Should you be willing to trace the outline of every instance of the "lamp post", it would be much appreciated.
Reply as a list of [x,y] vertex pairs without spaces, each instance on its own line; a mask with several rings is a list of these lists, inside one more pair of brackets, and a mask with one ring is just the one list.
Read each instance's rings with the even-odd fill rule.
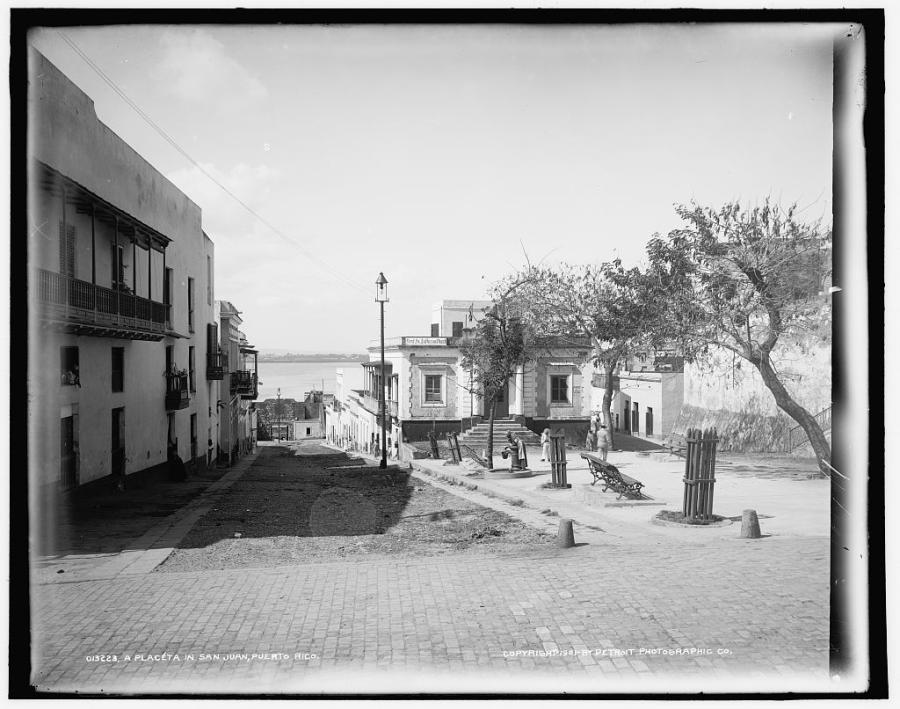
[[379,401],[381,424],[381,454],[380,469],[387,468],[386,425],[385,379],[384,329],[384,303],[388,302],[387,291],[387,280],[381,271],[376,281],[376,295],[375,299],[380,305],[380,330],[381,352],[381,374],[379,388]]

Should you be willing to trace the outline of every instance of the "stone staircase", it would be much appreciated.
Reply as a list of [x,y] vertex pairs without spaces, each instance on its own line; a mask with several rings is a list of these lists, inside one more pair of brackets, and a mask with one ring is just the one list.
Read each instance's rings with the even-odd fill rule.
[[[494,424],[494,434],[493,447],[495,451],[504,448],[507,444],[507,432],[518,434],[527,445],[540,445],[540,436],[526,428],[512,419],[495,419]],[[487,447],[489,422],[481,422],[458,437],[459,444],[468,446],[474,450],[479,452]]]

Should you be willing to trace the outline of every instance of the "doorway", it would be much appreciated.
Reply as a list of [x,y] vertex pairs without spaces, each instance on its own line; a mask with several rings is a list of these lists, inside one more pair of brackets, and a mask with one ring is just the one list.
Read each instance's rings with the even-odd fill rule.
[[112,409],[111,416],[111,447],[112,475],[124,478],[125,470],[124,424],[124,407],[120,407]]
[[77,444],[75,438],[75,416],[69,416],[61,419],[61,428],[60,443],[61,447],[60,468],[60,479],[61,487],[65,490],[73,489],[78,485],[77,472]]
[[495,419],[508,418],[509,414],[509,402],[506,389],[507,390],[509,383],[506,384],[506,385],[500,388],[495,397],[495,411],[494,415]]

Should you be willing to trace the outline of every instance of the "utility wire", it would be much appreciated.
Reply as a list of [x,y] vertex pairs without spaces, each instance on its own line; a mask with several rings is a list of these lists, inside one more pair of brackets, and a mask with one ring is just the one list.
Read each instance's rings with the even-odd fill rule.
[[344,283],[362,292],[366,290],[359,284],[352,281],[304,248],[294,239],[284,233],[254,210],[211,174],[189,154],[162,128],[132,100],[125,93],[74,41],[64,33],[56,30],[60,36],[88,65],[95,72],[108,84],[113,91],[168,143],[206,177],[223,191],[272,232],[298,249],[303,256],[327,270]]

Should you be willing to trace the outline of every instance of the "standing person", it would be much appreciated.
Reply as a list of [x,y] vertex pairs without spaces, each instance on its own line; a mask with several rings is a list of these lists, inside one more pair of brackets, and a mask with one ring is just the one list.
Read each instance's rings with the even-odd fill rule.
[[601,424],[597,435],[598,437],[597,443],[601,458],[604,462],[607,460],[607,456],[610,443],[610,436],[605,424]]
[[549,460],[550,456],[550,428],[545,428],[541,435],[542,456],[541,461]]
[[592,423],[589,429],[586,437],[585,446],[588,451],[593,452],[596,450],[597,439],[597,435],[596,430]]

